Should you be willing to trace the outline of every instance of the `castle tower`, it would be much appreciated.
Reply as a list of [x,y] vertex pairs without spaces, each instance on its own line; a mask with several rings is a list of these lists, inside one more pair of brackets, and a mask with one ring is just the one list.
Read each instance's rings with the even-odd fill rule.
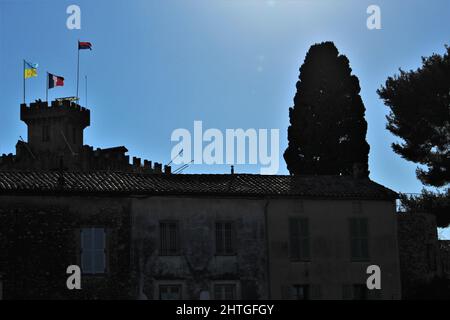
[[16,151],[18,158],[23,166],[39,169],[49,170],[56,169],[62,166],[73,168],[79,165],[83,150],[83,130],[90,125],[90,111],[68,100],[58,100],[52,102],[49,107],[48,102],[38,101],[29,105],[22,104],[20,111],[20,119],[26,123],[28,128],[28,142],[19,141],[16,147]]
[[[94,150],[92,146],[84,145],[84,129],[90,126],[90,111],[67,99],[59,99],[48,105],[48,102],[37,101],[29,105],[21,104],[20,109],[20,119],[26,123],[28,130],[28,142],[21,140],[16,144],[16,155],[10,154],[4,154],[0,156],[0,170],[29,170],[46,171],[50,170],[85,171],[112,170],[126,172],[162,174],[162,165],[156,162],[153,167],[151,161],[145,160],[142,165],[140,158],[133,157],[133,164],[129,164],[128,150],[123,146],[102,149],[98,148]],[[164,173],[171,174],[170,166],[165,166]]]
[[31,103],[29,108],[24,104],[21,105],[20,119],[28,125],[28,144],[33,153],[56,153],[60,154],[71,153],[80,154],[83,144],[83,130],[90,125],[90,111],[78,105],[67,100],[60,101],[53,101],[50,107],[47,102],[41,102]]

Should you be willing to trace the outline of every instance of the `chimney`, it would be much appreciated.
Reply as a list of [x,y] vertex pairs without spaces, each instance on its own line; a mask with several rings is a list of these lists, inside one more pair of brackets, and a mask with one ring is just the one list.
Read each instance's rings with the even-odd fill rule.
[[141,158],[133,157],[133,166],[138,168],[141,167]]
[[233,175],[235,173],[234,169],[234,165],[231,165],[231,174]]
[[163,173],[162,172],[162,164],[160,163],[155,162],[154,167],[154,173],[159,174]]
[[144,168],[147,172],[151,172],[152,170],[152,162],[147,160],[144,160]]
[[172,174],[171,173],[171,166],[165,165],[164,168],[164,173],[168,175]]

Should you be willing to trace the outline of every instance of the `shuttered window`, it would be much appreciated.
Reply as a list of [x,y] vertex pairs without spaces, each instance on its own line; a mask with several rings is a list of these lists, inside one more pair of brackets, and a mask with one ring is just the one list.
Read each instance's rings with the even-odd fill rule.
[[236,300],[237,298],[236,288],[236,284],[215,284],[214,287],[214,299],[217,300]]
[[310,260],[310,245],[309,226],[309,222],[307,218],[299,217],[294,217],[289,219],[289,237],[290,259],[295,260],[306,261]]
[[180,285],[160,285],[159,288],[159,299],[162,300],[181,300],[182,298],[182,286]]
[[82,228],[81,231],[81,258],[82,272],[86,274],[101,274],[106,272],[106,236],[104,228]]
[[359,261],[364,261],[369,259],[368,234],[368,222],[367,218],[351,218],[349,222],[350,236],[351,256],[352,260]]
[[291,288],[291,296],[293,300],[309,300],[310,298],[310,286],[308,285],[293,285]]
[[178,223],[175,221],[160,222],[160,255],[179,255],[179,236]]
[[224,221],[216,223],[216,255],[232,255],[236,253],[235,246],[235,237],[234,222],[229,222]]

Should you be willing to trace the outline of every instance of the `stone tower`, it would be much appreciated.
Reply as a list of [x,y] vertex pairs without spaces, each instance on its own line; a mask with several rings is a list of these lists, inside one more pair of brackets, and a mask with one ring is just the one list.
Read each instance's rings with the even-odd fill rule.
[[71,168],[78,167],[83,150],[83,130],[90,125],[90,111],[69,100],[63,100],[61,101],[53,101],[50,106],[47,102],[38,101],[29,105],[22,104],[20,111],[20,119],[26,123],[28,128],[28,143],[19,140],[16,148],[17,154],[26,165],[38,169],[56,169],[63,166]]
[[[0,156],[0,170],[37,170],[41,171],[56,170],[83,171],[110,170],[141,173],[162,173],[162,165],[156,162],[153,167],[151,161],[145,160],[141,164],[141,159],[134,157],[131,165],[127,150],[124,146],[102,149],[84,145],[84,129],[90,126],[90,110],[84,108],[70,100],[64,99],[59,99],[50,103],[39,100],[29,105],[24,104],[20,105],[20,119],[27,124],[28,132],[28,141],[19,140],[16,145],[16,155],[10,154]],[[164,172],[170,174],[171,170],[170,166],[165,166]]]
[[76,104],[66,100],[61,102],[53,101],[50,107],[47,102],[33,103],[28,107],[22,103],[21,107],[20,118],[28,125],[28,142],[29,146],[34,152],[39,153],[47,152],[60,154],[69,153],[80,154],[83,144],[83,130],[90,125],[90,111]]

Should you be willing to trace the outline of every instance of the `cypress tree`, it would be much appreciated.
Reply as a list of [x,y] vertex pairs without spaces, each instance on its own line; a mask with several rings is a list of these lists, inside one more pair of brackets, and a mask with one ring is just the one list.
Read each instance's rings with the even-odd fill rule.
[[347,57],[339,53],[333,42],[325,42],[311,46],[300,69],[300,75],[297,84],[297,92],[294,98],[294,106],[289,110],[290,124],[288,131],[288,138],[289,144],[284,154],[289,172],[293,175],[304,174],[327,175],[351,175],[355,164],[359,166],[361,176],[368,177],[369,173],[368,164],[369,145],[366,141],[367,123],[364,118],[365,108],[360,95],[359,79],[353,75]]

